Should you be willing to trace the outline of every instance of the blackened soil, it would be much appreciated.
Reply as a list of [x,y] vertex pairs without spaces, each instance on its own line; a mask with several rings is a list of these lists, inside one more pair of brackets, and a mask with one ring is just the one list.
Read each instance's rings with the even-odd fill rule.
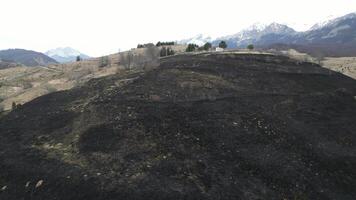
[[163,59],[159,68],[150,72],[124,74],[93,80],[83,87],[47,95],[36,99],[0,118],[0,200],[7,200],[115,200],[206,199],[211,200],[224,199],[239,200],[278,199],[349,200],[356,199],[356,81],[342,75],[309,63],[302,63],[283,57],[269,55],[201,54],[197,55],[181,55]]

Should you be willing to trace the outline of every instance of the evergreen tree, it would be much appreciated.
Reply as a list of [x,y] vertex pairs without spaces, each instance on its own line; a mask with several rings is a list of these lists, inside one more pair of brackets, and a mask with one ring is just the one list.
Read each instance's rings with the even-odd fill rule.
[[188,44],[188,47],[186,48],[186,52],[192,52],[196,50],[197,48],[198,50],[198,45],[194,44]]
[[227,43],[225,41],[221,41],[219,44],[219,47],[224,49],[227,48]]
[[204,44],[203,49],[207,51],[211,49],[212,48],[212,44],[208,42]]
[[247,47],[247,49],[252,50],[254,49],[254,45],[253,44],[249,44]]

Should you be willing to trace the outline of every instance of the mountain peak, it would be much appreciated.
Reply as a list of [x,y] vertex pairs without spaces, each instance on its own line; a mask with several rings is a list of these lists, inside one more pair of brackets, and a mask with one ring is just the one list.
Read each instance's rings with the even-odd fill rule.
[[57,47],[59,48],[52,49],[46,52],[47,55],[52,56],[56,55],[59,56],[63,57],[74,56],[79,56],[81,53],[78,51],[70,47]]
[[77,56],[79,56],[84,59],[90,58],[90,57],[70,47],[59,47],[54,49],[53,49],[46,52],[45,54],[58,61],[62,63],[75,61]]
[[266,27],[265,27],[264,31],[268,33],[274,33],[279,34],[281,33],[286,34],[290,34],[296,32],[295,30],[284,24],[281,24],[279,23],[274,22],[272,23]]
[[336,17],[332,15],[327,17],[327,19],[323,21],[317,23],[313,25],[310,29],[311,31],[321,29],[327,26],[331,26],[336,24],[342,21],[350,19],[356,19],[356,12],[353,12],[340,17],[334,18]]
[[243,30],[246,31],[260,31],[264,30],[267,26],[267,24],[261,23],[255,23],[253,24],[247,28]]
[[194,37],[182,40],[177,43],[182,44],[188,44],[190,43],[195,44],[201,46],[205,44],[207,42],[211,42],[213,40],[211,36],[206,35],[202,34],[199,34],[195,36]]

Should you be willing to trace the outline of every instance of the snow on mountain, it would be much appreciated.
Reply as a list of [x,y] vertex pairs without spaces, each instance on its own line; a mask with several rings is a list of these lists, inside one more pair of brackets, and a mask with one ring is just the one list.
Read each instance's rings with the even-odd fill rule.
[[60,48],[53,49],[46,52],[45,54],[61,63],[71,62],[75,61],[77,56],[79,56],[83,59],[87,59],[90,58],[90,57],[80,52],[79,51],[69,47],[63,47],[65,48],[60,47]]
[[[191,38],[182,40],[177,43],[183,44],[187,44],[192,43],[196,44],[200,46],[204,45],[207,42],[211,42],[215,44],[216,45],[219,41],[223,40],[227,40],[228,43],[230,43],[230,47],[240,46],[241,45],[245,45],[245,43],[252,42],[259,39],[260,38],[265,35],[270,34],[288,35],[296,33],[296,31],[289,27],[285,25],[276,23],[266,24],[260,23],[256,23],[251,26],[250,26],[235,34],[221,37],[214,39],[212,37],[201,34]],[[239,43],[243,42],[243,44]]]
[[46,52],[47,55],[50,56],[55,56],[55,55],[63,57],[77,56],[81,54],[80,52],[74,49],[69,47],[65,47],[65,48],[60,47],[60,48],[53,49]]
[[194,37],[186,39],[179,41],[177,42],[180,44],[191,44],[189,43],[195,44],[201,46],[208,42],[212,42],[213,41],[212,37],[206,35],[200,34],[199,34]]
[[327,17],[327,19],[318,23],[317,23],[311,27],[309,31],[313,31],[316,30],[321,29],[328,26],[334,26],[338,24],[339,22],[350,19],[356,19],[356,11],[355,13],[351,13],[344,16],[335,18],[336,17],[332,15]]
[[212,43],[216,45],[219,41],[223,40],[227,41],[229,47],[231,48],[240,47],[244,47],[249,44],[255,44],[259,42],[260,40],[266,36],[271,35],[277,35],[281,37],[288,37],[288,36],[296,34],[297,32],[293,29],[287,26],[287,25],[276,23],[266,24],[256,23],[251,26],[233,35],[226,36],[217,38],[217,39]]
[[335,19],[335,16],[331,15],[327,17],[328,18],[324,20],[317,23],[312,26],[309,30],[315,30],[319,29],[323,27]]

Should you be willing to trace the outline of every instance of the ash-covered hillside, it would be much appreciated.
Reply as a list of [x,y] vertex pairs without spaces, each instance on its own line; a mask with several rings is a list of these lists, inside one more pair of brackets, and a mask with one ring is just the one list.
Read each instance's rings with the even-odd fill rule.
[[160,67],[148,72],[132,72],[92,80],[84,86],[43,96],[23,105],[0,119],[0,199],[14,200],[23,199],[69,200],[160,199],[300,199],[355,199],[356,177],[356,132],[356,81],[341,74],[327,70],[315,64],[300,62],[284,57],[262,54],[205,53],[174,56],[162,59]]

